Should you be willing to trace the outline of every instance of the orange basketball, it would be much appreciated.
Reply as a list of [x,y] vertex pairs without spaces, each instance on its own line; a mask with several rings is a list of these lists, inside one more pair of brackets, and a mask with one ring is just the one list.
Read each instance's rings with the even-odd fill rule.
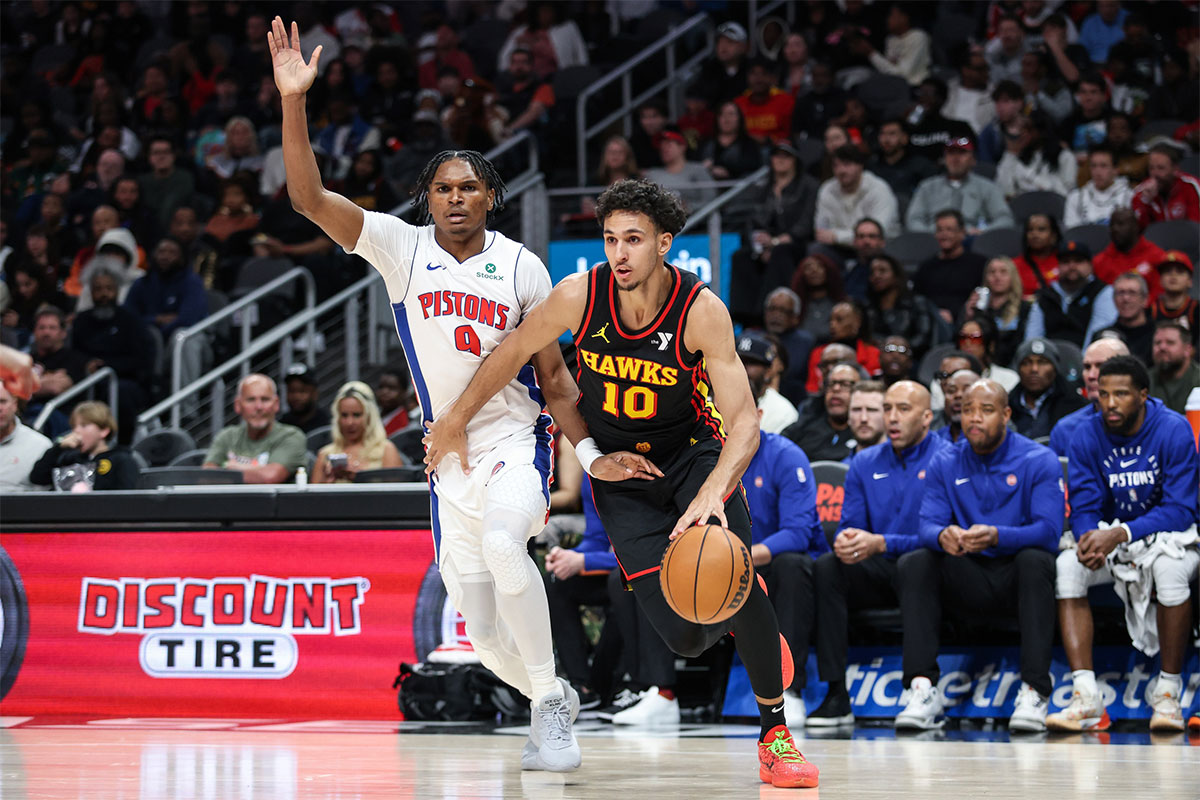
[[691,527],[670,543],[663,557],[660,575],[661,586],[668,604],[683,619],[702,624],[723,622],[737,612],[749,594],[754,576],[750,553],[737,534],[714,524]]

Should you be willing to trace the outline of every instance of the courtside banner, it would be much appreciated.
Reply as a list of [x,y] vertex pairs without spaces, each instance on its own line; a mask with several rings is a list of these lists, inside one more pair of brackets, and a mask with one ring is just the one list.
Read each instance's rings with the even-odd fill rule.
[[304,718],[391,719],[398,715],[392,682],[399,662],[416,660],[417,603],[434,557],[429,530],[289,531],[5,534],[4,655],[5,715],[80,714],[147,716],[286,716]]
[[[947,717],[984,718],[1009,718],[1021,685],[1019,649],[1014,647],[945,648],[937,656],[941,674],[938,684],[946,701]],[[847,688],[855,717],[892,719],[904,708],[899,699],[904,689],[900,647],[852,647],[848,649]],[[1158,660],[1148,658],[1129,647],[1095,647],[1094,656],[1096,679],[1111,719],[1149,719],[1152,711],[1144,699],[1148,681],[1159,673]],[[757,716],[757,709],[744,667],[735,659],[727,690],[723,713],[728,716]],[[1051,697],[1051,713],[1064,709],[1071,700],[1070,670],[1061,649],[1056,647],[1050,671],[1054,687]],[[1200,689],[1200,665],[1193,649],[1184,667],[1182,706],[1187,710]],[[817,674],[815,653],[810,655],[807,667],[808,684],[802,695],[809,710],[817,707],[827,693]]]

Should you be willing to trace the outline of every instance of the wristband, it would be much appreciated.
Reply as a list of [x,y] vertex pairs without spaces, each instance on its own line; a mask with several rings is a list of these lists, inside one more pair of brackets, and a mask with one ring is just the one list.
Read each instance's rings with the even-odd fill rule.
[[593,477],[591,470],[591,466],[595,460],[603,456],[592,437],[588,437],[580,441],[575,447],[575,453],[583,469],[588,475]]

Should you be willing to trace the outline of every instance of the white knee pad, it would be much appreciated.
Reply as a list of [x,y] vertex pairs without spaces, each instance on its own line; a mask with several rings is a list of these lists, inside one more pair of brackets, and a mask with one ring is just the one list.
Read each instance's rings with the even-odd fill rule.
[[1087,597],[1089,585],[1092,581],[1092,571],[1079,562],[1077,552],[1074,548],[1060,552],[1056,560],[1056,584],[1055,593],[1056,599],[1074,599]]
[[514,512],[528,518],[530,524],[535,520],[540,524],[544,519],[547,507],[547,501],[542,488],[542,476],[535,467],[529,464],[517,464],[503,471],[486,485],[486,502],[485,515],[489,515],[495,511],[502,509],[509,512]]
[[507,532],[500,530],[493,530],[484,534],[482,541],[482,555],[489,568],[497,591],[506,595],[519,595],[530,585],[530,560],[523,543],[519,543]]
[[1190,580],[1200,558],[1194,551],[1188,551],[1183,558],[1172,558],[1161,555],[1153,561],[1151,566],[1158,604],[1167,607],[1175,607],[1186,602],[1190,595]]

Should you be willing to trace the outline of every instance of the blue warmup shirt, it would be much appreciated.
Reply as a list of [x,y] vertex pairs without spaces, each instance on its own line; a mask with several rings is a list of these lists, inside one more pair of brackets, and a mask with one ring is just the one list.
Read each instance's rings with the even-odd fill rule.
[[1094,403],[1089,402],[1089,404],[1066,415],[1059,420],[1051,431],[1049,445],[1057,456],[1068,457],[1071,444],[1076,432],[1092,415],[1096,414],[1096,407]]
[[1200,482],[1200,466],[1192,430],[1185,417],[1167,408],[1155,397],[1146,401],[1144,423],[1135,435],[1128,437],[1108,433],[1101,414],[1096,414],[1078,429],[1070,444],[1068,473],[1073,531],[1077,538],[1088,531],[1096,529],[1100,520],[1111,522],[1115,518],[1128,525],[1134,541],[1157,532],[1184,531],[1197,521],[1197,487]]
[[784,552],[801,552],[816,557],[830,549],[819,520],[816,508],[816,482],[808,459],[803,450],[790,440],[780,435],[760,432],[760,445],[741,480],[746,491],[752,524],[752,540],[754,544],[764,544],[774,556]]
[[955,524],[965,529],[975,524],[997,526],[999,545],[981,552],[986,556],[1010,555],[1025,547],[1040,547],[1052,553],[1058,553],[1065,508],[1061,466],[1052,451],[1010,430],[997,450],[985,456],[977,455],[966,439],[948,448],[932,459],[927,470],[926,489],[920,512],[920,539],[922,547],[942,551],[937,535],[948,525]]
[[872,446],[859,453],[851,464],[846,477],[840,530],[853,527],[884,536],[887,544],[886,557],[896,558],[921,546],[917,525],[926,483],[927,469],[932,458],[953,444],[931,432],[920,442],[897,454],[889,440]]
[[596,510],[593,498],[590,478],[585,472],[581,486],[581,496],[585,519],[585,528],[582,540],[574,549],[584,554],[584,572],[611,570],[617,568],[617,560],[611,549],[611,543]]

